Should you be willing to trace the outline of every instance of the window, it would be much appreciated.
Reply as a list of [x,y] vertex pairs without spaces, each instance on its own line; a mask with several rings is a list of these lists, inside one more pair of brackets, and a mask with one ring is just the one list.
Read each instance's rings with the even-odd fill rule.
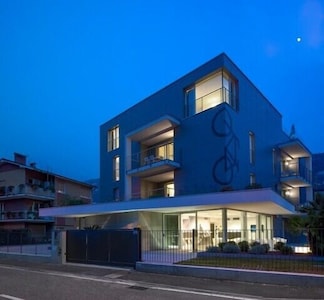
[[237,109],[236,96],[236,83],[232,77],[224,70],[222,70],[197,83],[192,87],[186,90],[185,95],[185,112],[186,116],[190,116],[201,112],[225,102],[227,103],[235,109]]
[[249,132],[249,160],[251,164],[254,164],[255,162],[255,136],[253,132]]
[[120,179],[120,158],[119,156],[115,156],[113,159],[113,178],[115,181],[119,181]]
[[250,181],[249,179],[250,183],[250,186],[255,186],[256,184],[256,178],[254,173],[250,173]]
[[157,147],[157,157],[161,159],[167,159],[171,160],[175,159],[173,157],[174,148],[173,150],[173,143],[171,142],[172,143],[165,144]]
[[120,199],[120,193],[119,188],[114,188],[113,191],[113,200],[115,201],[119,201]]
[[119,126],[116,126],[108,131],[107,141],[108,140],[107,146],[107,150],[110,151],[114,150],[119,148]]
[[167,193],[165,193],[167,197],[174,197],[175,193],[174,188],[174,184],[173,182],[171,183],[167,183],[165,186],[165,192]]

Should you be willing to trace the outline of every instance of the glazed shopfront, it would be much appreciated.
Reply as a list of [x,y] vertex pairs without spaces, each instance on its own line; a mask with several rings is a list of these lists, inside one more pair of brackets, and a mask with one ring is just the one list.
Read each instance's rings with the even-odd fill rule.
[[250,242],[257,241],[261,243],[266,243],[271,244],[273,237],[272,216],[250,212],[227,209],[218,209],[216,210],[211,210],[166,214],[163,215],[163,228],[165,239],[163,248],[178,248],[184,250],[204,250],[209,246],[217,246],[223,242],[232,241],[239,242],[244,240]]

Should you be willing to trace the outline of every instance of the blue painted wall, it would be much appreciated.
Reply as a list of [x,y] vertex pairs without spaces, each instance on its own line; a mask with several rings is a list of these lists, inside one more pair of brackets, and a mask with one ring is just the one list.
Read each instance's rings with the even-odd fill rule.
[[[181,168],[175,171],[175,181],[176,195],[220,191],[225,186],[230,186],[235,189],[245,188],[249,183],[249,175],[253,172],[256,176],[256,181],[264,187],[274,187],[279,180],[279,173],[273,174],[273,149],[277,144],[287,141],[288,137],[282,130],[282,118],[280,114],[272,105],[226,55],[222,54],[137,104],[104,124],[100,128],[100,150],[101,202],[112,201],[113,188],[119,187],[121,200],[124,198],[125,172],[126,159],[125,154],[125,135],[165,115],[169,115],[177,119],[182,123],[175,130],[174,144],[175,150],[175,160],[181,164]],[[197,81],[222,67],[229,71],[238,80],[238,91],[239,107],[237,112],[226,103],[190,117],[184,117],[184,100],[185,90]],[[107,153],[107,131],[116,125],[120,125],[120,148]],[[117,182],[112,182],[112,160],[115,155],[120,155],[121,180]],[[255,134],[256,148],[256,160],[254,165],[249,164],[249,134],[250,130]]]

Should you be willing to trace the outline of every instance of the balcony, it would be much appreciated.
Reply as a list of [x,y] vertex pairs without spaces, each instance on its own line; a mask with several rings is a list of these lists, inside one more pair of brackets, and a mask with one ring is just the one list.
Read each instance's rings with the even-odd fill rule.
[[170,197],[168,198],[174,197],[175,192],[174,189],[174,184],[167,184],[165,187],[152,189],[146,189],[142,194],[138,193],[133,193],[132,195],[132,199],[135,200],[140,199],[157,198]]
[[310,170],[308,168],[300,166],[298,161],[296,162],[283,161],[282,163],[281,172],[281,182],[285,183],[290,186],[295,188],[298,187],[304,187],[311,186],[312,178],[312,174]]
[[149,148],[144,151],[135,154],[131,156],[131,168],[127,171],[127,175],[139,177],[144,178],[155,176],[163,173],[167,173],[175,169],[180,167],[179,163],[174,161],[173,148],[173,142]]
[[308,157],[309,158],[311,157],[311,153],[303,144],[299,139],[291,139],[291,140],[285,143],[278,145],[279,150],[280,149],[283,156],[291,159],[295,159],[304,157],[304,158]]
[[7,210],[5,211],[1,211],[0,214],[0,221],[28,221],[32,220],[45,221],[54,221],[54,218],[48,218],[50,217],[45,218],[43,217],[39,217],[39,212],[35,210],[34,211],[28,210],[17,210],[11,211]]
[[34,198],[42,198],[45,200],[54,200],[55,198],[55,192],[54,188],[45,188],[34,185],[20,184],[16,186],[4,186],[0,187],[0,199],[19,198],[25,197]]

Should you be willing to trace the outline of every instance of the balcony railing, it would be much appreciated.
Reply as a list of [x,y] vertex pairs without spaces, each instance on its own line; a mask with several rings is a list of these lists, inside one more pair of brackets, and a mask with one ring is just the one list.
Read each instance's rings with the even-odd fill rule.
[[233,99],[231,92],[227,89],[223,87],[212,92],[197,99],[196,100],[196,113],[198,113],[205,110],[216,106],[224,102],[225,102],[230,105],[233,106]]
[[306,182],[311,183],[312,181],[312,174],[310,170],[306,167],[300,166],[298,162],[292,163],[287,163],[283,162],[281,172],[281,177],[283,178],[294,177],[294,178],[298,177],[304,179]]
[[133,154],[131,157],[131,167],[128,171],[136,169],[143,167],[153,166],[164,161],[165,162],[167,161],[172,162],[174,161],[173,144],[173,142],[165,144],[146,149],[147,150],[137,153]]
[[29,195],[54,199],[55,197],[55,190],[52,188],[45,188],[34,185],[20,184],[21,185],[13,186],[4,186],[0,188],[0,198],[2,197],[15,196],[25,195]]
[[35,219],[42,220],[52,220],[52,218],[47,218],[39,217],[39,212],[35,210],[34,211],[28,210],[15,210],[11,211],[7,210],[5,211],[1,211],[0,214],[0,221],[7,220],[37,220]]
[[174,188],[172,188],[166,187],[168,188],[164,188],[150,189],[141,194],[139,193],[133,193],[132,195],[132,199],[134,200],[138,199],[155,198],[170,197],[174,197]]

